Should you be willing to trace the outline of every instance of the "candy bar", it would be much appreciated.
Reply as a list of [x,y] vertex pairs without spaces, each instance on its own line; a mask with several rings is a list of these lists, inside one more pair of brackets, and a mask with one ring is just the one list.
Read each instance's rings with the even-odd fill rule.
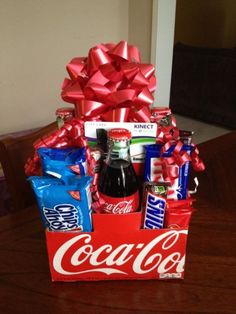
[[[147,145],[146,147],[145,167],[144,174],[144,180],[154,182],[164,181],[162,165],[162,159],[174,156],[172,155],[175,148],[175,145],[170,146],[168,150],[161,155],[161,152],[163,145],[156,144],[154,145]],[[175,163],[174,167],[177,174],[173,180],[172,185],[170,189],[173,192],[167,196],[168,198],[179,199],[179,200],[187,198],[187,191],[189,175],[190,165],[189,161],[187,161],[180,166]],[[190,156],[191,152],[192,146],[184,144],[181,149],[181,152],[186,151]]]
[[163,228],[164,223],[164,219],[166,204],[167,187],[168,183],[162,183],[146,182],[144,185],[144,195],[143,202],[144,200],[143,209],[143,227],[146,229],[158,229]]

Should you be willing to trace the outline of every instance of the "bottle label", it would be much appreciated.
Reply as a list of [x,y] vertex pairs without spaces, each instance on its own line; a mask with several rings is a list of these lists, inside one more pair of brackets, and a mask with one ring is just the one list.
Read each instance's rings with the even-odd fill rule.
[[137,192],[129,196],[125,197],[114,197],[108,196],[102,193],[100,193],[101,199],[102,197],[105,202],[104,207],[103,206],[103,211],[107,213],[118,214],[124,214],[137,211],[139,206],[139,193],[137,190]]

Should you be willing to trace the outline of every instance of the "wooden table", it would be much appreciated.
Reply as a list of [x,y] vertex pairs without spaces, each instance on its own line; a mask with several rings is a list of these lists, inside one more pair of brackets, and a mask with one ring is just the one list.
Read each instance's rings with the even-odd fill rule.
[[140,281],[77,282],[73,283],[51,283],[50,278],[44,235],[37,208],[28,209],[0,219],[0,313],[7,313],[132,313],[236,313],[236,205],[235,179],[236,133],[232,133],[200,145],[201,154],[205,161],[208,171],[199,175],[200,185],[196,207],[199,208],[192,220],[188,241],[185,280],[156,281],[158,280]]

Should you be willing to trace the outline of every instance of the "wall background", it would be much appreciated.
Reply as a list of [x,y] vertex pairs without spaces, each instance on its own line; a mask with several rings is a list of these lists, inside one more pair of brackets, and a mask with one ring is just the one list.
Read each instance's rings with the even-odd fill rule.
[[128,28],[128,36],[129,42],[135,45],[139,48],[141,55],[141,61],[144,63],[150,63],[151,45],[152,19],[152,0],[129,0],[129,5]]
[[122,39],[128,40],[128,8],[129,2],[125,0],[35,0],[0,0],[0,42],[1,46],[0,53],[0,134],[22,130],[47,124],[55,119],[54,113],[56,108],[68,104],[61,100],[60,93],[62,81],[66,75],[66,65],[73,57],[86,55],[90,47],[102,42],[118,42]]

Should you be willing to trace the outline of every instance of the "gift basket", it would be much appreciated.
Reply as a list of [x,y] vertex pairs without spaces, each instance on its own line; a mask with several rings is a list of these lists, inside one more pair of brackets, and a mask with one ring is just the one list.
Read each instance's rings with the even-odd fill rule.
[[87,57],[73,58],[67,67],[70,78],[66,78],[63,83],[61,96],[64,101],[71,103],[72,107],[58,108],[56,113],[58,124],[57,130],[39,139],[34,143],[35,153],[26,163],[25,170],[35,194],[45,230],[52,281],[156,279],[183,279],[188,231],[191,216],[194,211],[192,193],[189,189],[189,178],[190,166],[196,171],[204,171],[204,165],[192,140],[193,132],[178,130],[175,119],[169,108],[158,108],[154,106],[153,92],[157,86],[154,65],[141,63],[139,50],[123,40],[117,44],[100,44],[90,49]]

